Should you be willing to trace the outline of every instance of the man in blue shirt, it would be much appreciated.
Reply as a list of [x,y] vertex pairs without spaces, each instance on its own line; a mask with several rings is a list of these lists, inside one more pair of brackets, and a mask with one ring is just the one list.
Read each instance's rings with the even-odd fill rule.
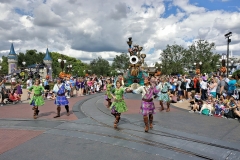
[[46,92],[45,93],[45,98],[47,98],[48,93],[50,89],[49,82],[49,77],[46,77],[45,81],[44,82],[44,88]]

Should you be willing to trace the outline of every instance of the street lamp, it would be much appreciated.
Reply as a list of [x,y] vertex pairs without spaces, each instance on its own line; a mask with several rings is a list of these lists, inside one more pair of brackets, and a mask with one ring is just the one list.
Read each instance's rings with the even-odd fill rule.
[[60,66],[61,68],[63,73],[64,66],[67,61],[65,60],[63,60],[63,55],[61,59],[58,59],[59,64],[60,62]]
[[68,66],[67,64],[67,71],[70,72],[71,72],[72,66],[70,63]]
[[229,70],[228,72],[229,68],[229,44],[231,41],[230,37],[232,36],[232,32],[228,32],[230,33],[225,34],[225,38],[227,38],[227,78],[229,74]]
[[[200,61],[201,62],[196,62],[198,63],[194,62],[194,66],[196,66],[196,70],[198,70],[199,69],[201,73],[201,68],[202,62]],[[198,72],[198,74],[199,74],[199,73]]]

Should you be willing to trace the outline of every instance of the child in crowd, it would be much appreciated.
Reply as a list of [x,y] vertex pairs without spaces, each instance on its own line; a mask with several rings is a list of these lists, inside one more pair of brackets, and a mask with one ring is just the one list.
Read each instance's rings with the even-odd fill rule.
[[13,93],[14,91],[13,95],[14,97],[17,101],[21,101],[21,97],[18,93],[18,90],[14,90]]
[[96,92],[99,93],[100,91],[100,85],[101,84],[97,83],[96,88]]
[[51,100],[55,100],[55,95],[51,89],[47,96],[47,99]]
[[204,109],[208,109],[209,110],[209,114],[207,114],[212,116],[212,113],[214,109],[213,110],[213,106],[215,106],[215,102],[212,96],[213,95],[209,95],[207,101],[203,104],[201,109],[199,113],[201,114]]

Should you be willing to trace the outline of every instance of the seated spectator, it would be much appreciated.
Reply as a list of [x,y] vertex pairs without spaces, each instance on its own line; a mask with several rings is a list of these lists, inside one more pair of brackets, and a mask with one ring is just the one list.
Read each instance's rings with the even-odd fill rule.
[[[239,109],[240,105],[236,103],[234,95],[232,95],[229,100],[229,102],[228,102],[226,107],[227,109],[225,111],[224,116],[226,116],[228,118],[238,118],[240,117],[240,113]],[[231,113],[233,115],[230,115]],[[230,111],[230,114],[229,113]]]
[[203,103],[202,99],[201,101],[201,97],[200,93],[196,93],[194,97],[195,98],[190,100],[191,110],[190,109],[189,113],[193,113],[197,111],[200,111],[202,107]]
[[[211,115],[212,117],[212,113],[214,110],[213,106],[215,106],[215,103],[212,96],[210,95],[207,100],[202,106],[201,110],[199,112],[200,114]],[[204,112],[202,111],[205,110]]]
[[221,95],[219,99],[220,100],[216,100],[215,105],[215,115],[220,116],[222,116],[224,110],[226,105],[226,100],[225,102],[224,96]]
[[21,101],[21,97],[18,93],[18,90],[14,90],[13,93],[14,91],[13,95],[15,98],[16,99],[18,100],[16,101]]
[[51,100],[55,100],[56,96],[55,98],[55,95],[51,89],[47,96],[47,99]]
[[17,102],[19,100],[14,96],[14,92],[10,93],[8,93],[8,97],[10,102]]

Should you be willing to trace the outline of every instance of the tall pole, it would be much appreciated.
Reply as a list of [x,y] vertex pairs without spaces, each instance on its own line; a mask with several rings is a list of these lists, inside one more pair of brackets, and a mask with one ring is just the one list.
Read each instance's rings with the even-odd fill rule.
[[229,42],[230,44],[229,40],[230,40],[228,36],[227,43],[227,78],[229,75]]
[[228,38],[232,36],[232,32],[228,32],[230,33],[225,34],[225,38],[227,38],[227,78],[229,75],[229,43],[232,41],[230,40],[232,39]]

